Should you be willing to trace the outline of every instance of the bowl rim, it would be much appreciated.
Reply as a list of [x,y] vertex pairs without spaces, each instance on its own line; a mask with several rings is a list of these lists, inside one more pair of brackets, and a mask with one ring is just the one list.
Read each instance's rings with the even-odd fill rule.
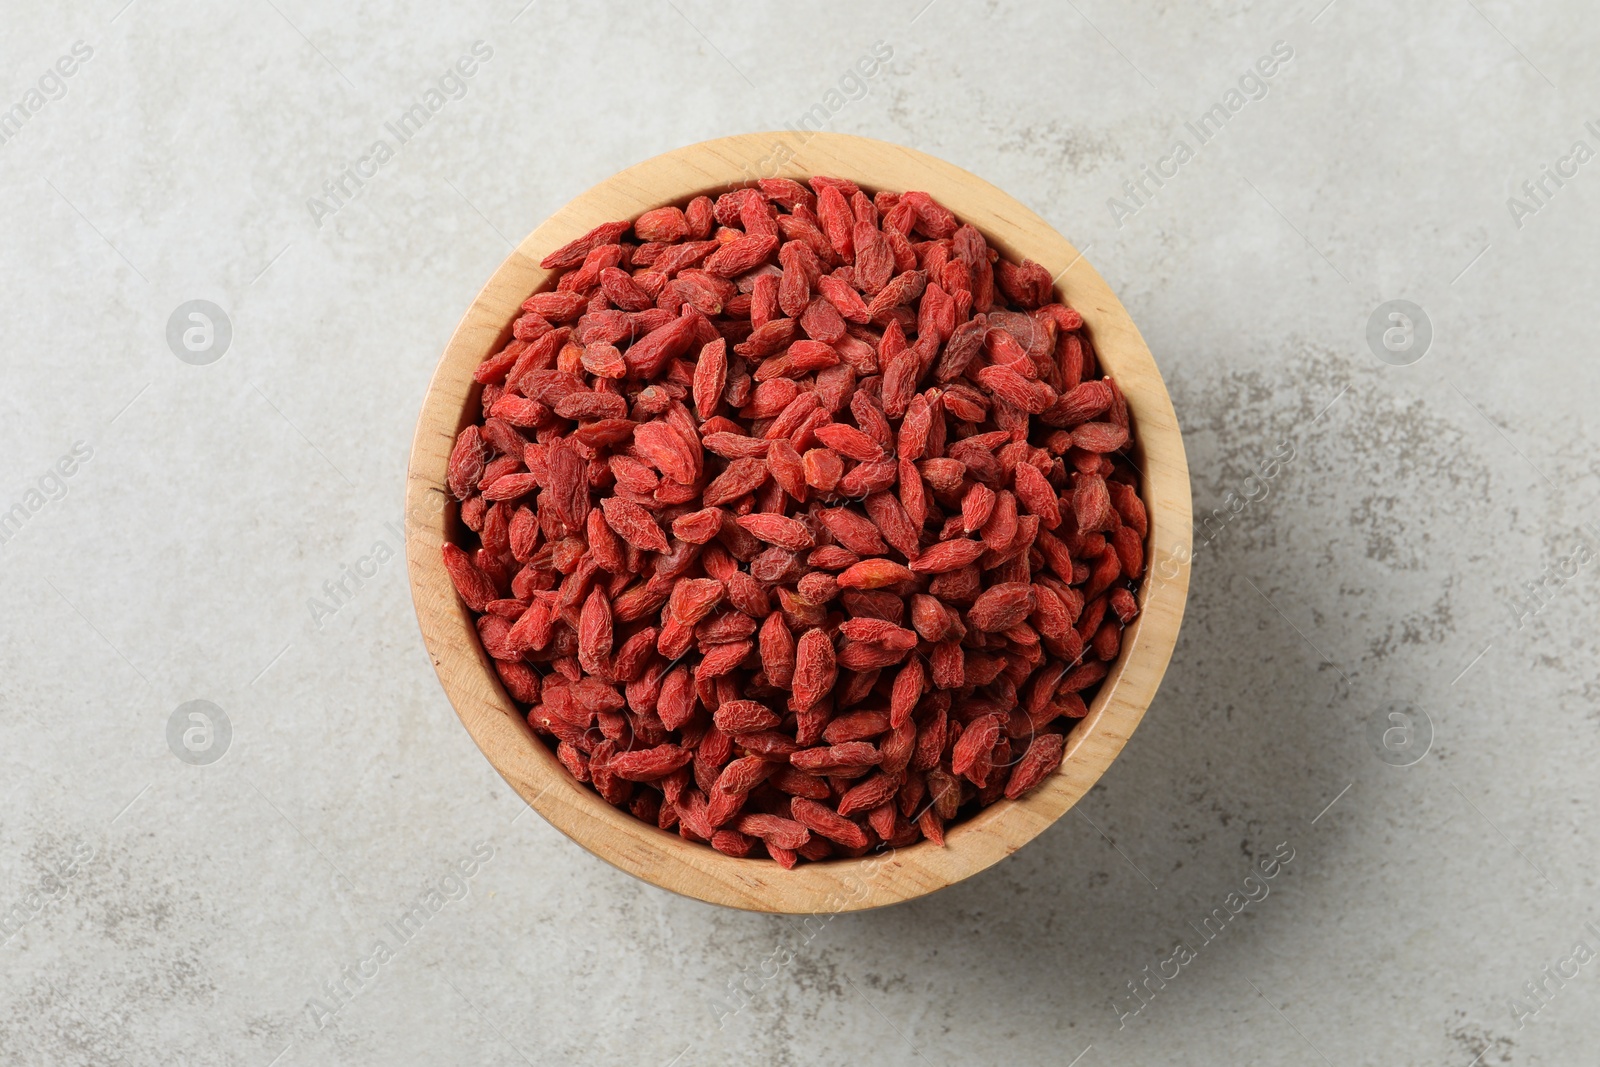
[[[604,861],[647,882],[706,903],[772,913],[821,914],[881,907],[928,894],[984,870],[1039,835],[1095,784],[1126,743],[1158,688],[1174,648],[1186,600],[1192,527],[1188,468],[1177,418],[1154,358],[1125,309],[1085,257],[1044,219],[1001,190],[961,168],[908,147],[846,134],[777,131],[719,138],[676,149],[622,170],[574,198],[528,235],[491,275],[450,338],[422,402],[407,475],[405,532],[409,580],[422,635],[450,704],[487,759],[525,802],[569,838]],[[1025,797],[998,802],[948,829],[942,849],[929,841],[856,859],[806,863],[786,871],[770,860],[737,859],[647,825],[575,780],[525,722],[502,686],[442,563],[441,546],[456,520],[445,486],[447,461],[455,436],[474,416],[478,389],[471,375],[481,360],[504,345],[522,299],[546,284],[552,273],[537,265],[544,255],[602,223],[771,177],[806,178],[817,174],[848,178],[869,189],[924,190],[982,233],[1008,259],[1033,258],[1052,272],[1059,295],[1082,314],[1103,369],[1117,381],[1130,409],[1149,520],[1140,614],[1125,632],[1122,649],[1086,716],[1069,734],[1061,767]]]

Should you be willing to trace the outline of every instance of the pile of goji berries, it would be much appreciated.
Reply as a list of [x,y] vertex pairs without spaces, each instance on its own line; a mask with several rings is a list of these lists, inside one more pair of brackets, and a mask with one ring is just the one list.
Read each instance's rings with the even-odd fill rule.
[[1100,373],[1079,313],[1055,300],[1051,275],[1037,263],[1003,261],[980,233],[922,192],[867,194],[848,180],[816,177],[808,185],[780,178],[600,227],[545,258],[558,284],[527,299],[507,347],[479,365],[483,419],[458,435],[447,478],[466,531],[443,557],[505,687],[576,778],[641,819],[736,857],[767,855],[784,866],[943,838],[947,823],[1034,787],[1061,764],[1065,738],[1118,653],[1123,628],[1139,610],[1131,585],[1143,572],[1147,514],[1135,487],[1127,406],[1113,381]]

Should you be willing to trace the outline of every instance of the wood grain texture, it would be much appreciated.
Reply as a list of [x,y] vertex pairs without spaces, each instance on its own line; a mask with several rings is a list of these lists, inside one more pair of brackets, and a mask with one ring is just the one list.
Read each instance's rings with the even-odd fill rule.
[[[444,688],[462,722],[494,767],[535,810],[574,841],[613,865],[651,883],[710,903],[758,911],[807,914],[875,908],[930,893],[982,870],[1020,848],[1063,814],[1092,786],[1124,746],[1156,692],[1176,641],[1187,593],[1192,501],[1180,428],[1159,371],[1139,332],[1114,294],[1079,252],[1034,212],[974,175],[912,149],[850,135],[779,133],[739,135],[678,149],[622,171],[573,200],[527,237],[490,278],[450,340],[424,400],[407,475],[407,562],[420,628]],[[1024,799],[1000,802],[948,830],[943,849],[926,842],[875,857],[804,864],[788,872],[769,860],[737,860],[648,825],[606,803],[571,777],[531,730],[504,692],[442,565],[440,548],[458,520],[443,485],[454,436],[476,414],[478,390],[470,376],[480,361],[504,345],[522,299],[551,280],[537,260],[597,225],[774,175],[801,179],[818,174],[848,178],[871,190],[925,190],[978,229],[1009,259],[1034,258],[1057,276],[1058,294],[1083,315],[1103,366],[1127,395],[1151,524],[1141,613],[1124,635],[1122,652],[1084,720],[1071,732],[1061,769]]]

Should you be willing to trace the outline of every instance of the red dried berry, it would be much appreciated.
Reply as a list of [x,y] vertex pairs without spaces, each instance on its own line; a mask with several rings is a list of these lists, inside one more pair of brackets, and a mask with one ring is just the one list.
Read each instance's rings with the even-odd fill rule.
[[1137,618],[1150,517],[1136,487],[1128,402],[1101,370],[1081,315],[1056,299],[1047,265],[1009,262],[926,193],[864,192],[848,180],[772,179],[598,227],[544,258],[553,284],[526,300],[511,324],[512,340],[476,367],[484,418],[456,436],[444,478],[464,529],[442,558],[505,688],[572,775],[636,817],[737,858],[767,856],[783,866],[944,837],[951,820],[1035,787],[1060,764],[1067,734],[1121,652],[1124,627]]

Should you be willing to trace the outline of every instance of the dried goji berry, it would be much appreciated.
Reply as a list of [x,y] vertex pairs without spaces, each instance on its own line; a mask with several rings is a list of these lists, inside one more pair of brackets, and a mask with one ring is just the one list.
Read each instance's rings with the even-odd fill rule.
[[952,819],[1036,786],[1060,764],[1066,737],[1121,651],[1123,628],[1136,618],[1150,517],[1138,492],[1128,400],[1102,371],[1080,314],[1057,299],[1049,266],[1000,258],[979,233],[921,191],[867,193],[848,180],[775,178],[598,227],[543,259],[555,277],[516,311],[509,342],[477,367],[483,417],[456,436],[444,477],[464,529],[442,558],[506,689],[571,774],[635,816],[731,855],[794,863],[943,838]]

